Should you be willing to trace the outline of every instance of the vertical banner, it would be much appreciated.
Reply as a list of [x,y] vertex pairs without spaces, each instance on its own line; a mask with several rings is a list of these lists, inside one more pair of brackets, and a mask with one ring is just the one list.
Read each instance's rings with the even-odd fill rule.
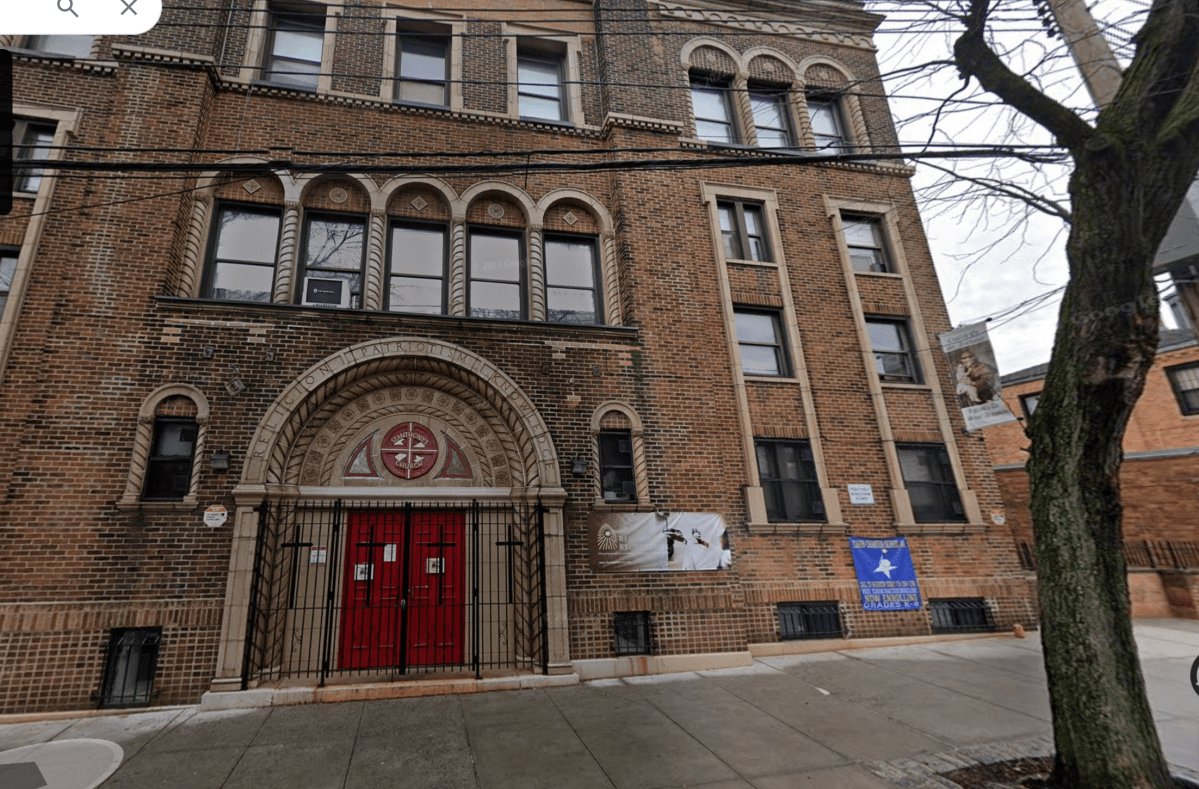
[[722,570],[729,567],[731,559],[726,528],[721,515],[713,513],[672,513],[664,516],[653,513],[593,513],[590,525],[590,550],[593,569],[603,572]]
[[965,422],[967,430],[975,430],[984,427],[1015,421],[1015,417],[1002,400],[1000,380],[985,323],[976,323],[939,335]]
[[919,610],[922,605],[920,593],[906,538],[902,537],[875,539],[851,537],[849,539],[864,611]]

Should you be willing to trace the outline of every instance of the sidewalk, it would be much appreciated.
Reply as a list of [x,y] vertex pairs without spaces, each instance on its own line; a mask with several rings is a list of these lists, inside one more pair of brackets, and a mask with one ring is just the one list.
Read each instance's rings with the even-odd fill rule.
[[[0,751],[51,741],[88,739],[112,741],[124,750],[123,760],[103,789],[138,789],[165,786],[181,789],[363,789],[379,787],[517,789],[670,789],[778,789],[800,787],[859,789],[932,786],[924,776],[940,764],[982,761],[1051,749],[1048,701],[1036,632],[1024,639],[1002,636],[985,639],[761,659],[748,668],[591,682],[575,687],[203,713],[189,708],[0,726]],[[1188,669],[1199,652],[1199,621],[1138,620],[1136,633],[1159,733],[1177,776],[1199,779],[1199,697],[1191,689]]]

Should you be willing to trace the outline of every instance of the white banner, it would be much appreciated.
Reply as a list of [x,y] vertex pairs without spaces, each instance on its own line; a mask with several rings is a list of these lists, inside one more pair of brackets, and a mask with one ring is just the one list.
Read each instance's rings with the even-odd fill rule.
[[731,559],[726,528],[720,515],[711,513],[674,513],[664,516],[651,513],[594,513],[591,518],[590,545],[593,569],[603,572],[719,570],[729,568]]
[[1002,400],[1000,379],[985,323],[976,323],[939,335],[945,353],[954,387],[968,430],[976,430],[980,428],[1015,421],[1015,417]]

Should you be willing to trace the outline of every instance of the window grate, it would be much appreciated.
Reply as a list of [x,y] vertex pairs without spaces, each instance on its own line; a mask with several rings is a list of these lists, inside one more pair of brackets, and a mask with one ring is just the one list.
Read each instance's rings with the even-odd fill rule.
[[983,598],[953,598],[929,600],[929,609],[932,616],[934,633],[988,632],[996,629],[989,606]]
[[836,601],[823,601],[821,602],[784,602],[778,604],[777,610],[780,638],[786,640],[833,638],[844,638],[839,605]]
[[617,655],[651,655],[651,639],[650,630],[651,626],[650,611],[636,611],[634,612],[614,612],[613,619],[615,643],[615,651]]
[[99,704],[100,708],[114,708],[148,706],[152,701],[161,637],[161,627],[148,628],[118,628],[112,630],[105,661],[102,688]]

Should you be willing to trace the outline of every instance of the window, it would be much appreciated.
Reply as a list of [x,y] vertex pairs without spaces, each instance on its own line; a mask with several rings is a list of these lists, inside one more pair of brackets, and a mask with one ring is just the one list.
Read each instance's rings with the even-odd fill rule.
[[518,78],[518,111],[521,118],[561,121],[565,120],[562,78],[562,58],[540,53],[533,55],[526,53],[519,53],[517,62]]
[[472,230],[470,236],[468,306],[468,314],[475,317],[509,319],[522,319],[525,315],[523,292],[523,253],[521,236],[517,234]]
[[544,245],[546,276],[547,321],[580,324],[593,324],[602,323],[602,315],[597,303],[598,286],[595,261],[596,245],[593,238],[565,236],[547,236]]
[[449,102],[448,85],[449,39],[444,36],[416,33],[401,33],[397,38],[395,100],[403,102],[447,106]]
[[600,431],[598,437],[600,462],[601,492],[604,502],[623,503],[633,503],[637,502],[631,430],[625,429],[606,429]]
[[82,35],[43,35],[28,37],[25,42],[25,49],[51,54],[82,58],[88,57],[91,52],[94,36]]
[[734,314],[743,374],[753,376],[787,376],[789,372],[781,332],[778,312],[751,311],[735,307]]
[[702,140],[719,143],[737,143],[737,134],[732,118],[730,98],[730,87],[727,81],[706,76],[692,74],[691,79],[691,97],[695,119],[697,137]]
[[14,148],[13,154],[14,166],[14,192],[34,193],[38,191],[42,180],[42,171],[38,169],[21,169],[20,163],[42,162],[49,158],[50,148],[53,144],[56,127],[52,124],[43,124],[17,120],[13,129],[13,139],[20,141]]
[[[1031,417],[1037,406],[1041,393],[1039,392],[1032,394],[1020,395],[1020,402],[1026,418]],[[1196,386],[1199,387],[1199,380],[1196,380]],[[1196,404],[1199,405],[1199,400]]]
[[646,611],[636,611],[632,612],[613,612],[614,643],[615,653],[619,655],[647,655],[651,653],[650,623],[650,613]]
[[11,289],[18,258],[18,251],[10,249],[0,249],[0,318],[4,313],[5,305]]
[[1179,405],[1182,414],[1187,415],[1199,414],[1199,363],[1168,367],[1166,373]]
[[829,638],[843,638],[842,625],[838,601],[823,601],[821,602],[782,602],[777,605],[780,639],[787,640]]
[[949,599],[930,599],[928,603],[934,633],[973,632],[985,632],[995,630],[990,609],[984,598],[951,598]]
[[186,418],[155,417],[153,437],[145,473],[145,477],[142,500],[182,500],[189,493],[194,452],[198,429],[197,420]]
[[766,236],[762,206],[758,204],[735,201],[720,201],[717,206],[725,257],[731,260],[748,260],[760,262],[768,262],[772,260],[770,248]]
[[757,88],[750,86],[749,96],[756,133],[758,146],[768,148],[785,148],[794,146],[794,136],[788,119],[787,106],[787,94],[784,90]]
[[868,319],[866,323],[877,372],[881,381],[903,383],[920,383],[919,370],[912,350],[906,322],[901,320]]
[[826,521],[814,460],[809,440],[772,440],[756,439],[755,444],[760,479],[766,504],[768,521],[774,523],[820,522]]
[[437,314],[445,314],[446,233],[443,226],[398,224],[392,227],[390,243],[388,293],[387,308],[391,311]]
[[224,204],[217,213],[207,291],[213,299],[233,301],[270,302],[272,294],[280,220],[280,212],[274,209]]
[[263,68],[264,80],[284,86],[315,90],[318,86],[322,61],[325,20],[324,14],[319,12],[291,10],[273,10],[271,14],[268,46]]
[[807,102],[812,131],[816,150],[829,153],[838,153],[848,150],[848,141],[838,99],[832,96],[820,94],[808,94]]
[[866,273],[887,273],[892,271],[883,239],[881,224],[877,218],[843,216],[842,221],[843,233],[848,250],[851,264],[854,271]]
[[112,630],[106,654],[99,704],[100,708],[113,708],[149,706],[152,700],[162,629],[158,627],[145,628],[118,628]]
[[948,454],[944,446],[937,444],[897,444],[896,446],[905,486],[909,497],[914,518],[917,523],[943,523],[964,521],[965,517]]
[[306,221],[307,227],[302,255],[303,275],[301,286],[301,303],[305,305],[359,308],[361,304],[361,291],[365,246],[365,222],[364,218],[333,215],[309,215]]

